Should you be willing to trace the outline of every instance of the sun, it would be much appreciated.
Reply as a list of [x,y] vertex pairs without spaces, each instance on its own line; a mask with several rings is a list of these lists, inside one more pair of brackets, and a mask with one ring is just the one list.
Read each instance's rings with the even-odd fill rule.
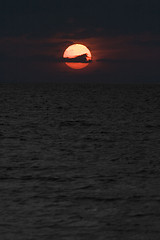
[[81,69],[87,66],[92,60],[92,56],[90,51],[85,45],[79,44],[74,44],[70,46],[64,51],[63,57],[65,64],[71,68],[76,69]]

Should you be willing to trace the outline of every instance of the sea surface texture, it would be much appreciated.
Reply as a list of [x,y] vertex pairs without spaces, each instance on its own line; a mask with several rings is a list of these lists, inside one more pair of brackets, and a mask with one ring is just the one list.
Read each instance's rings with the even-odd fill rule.
[[113,85],[93,84],[42,84],[36,85],[28,84],[0,84],[0,240],[7,240],[113,240],[160,240],[160,85]]

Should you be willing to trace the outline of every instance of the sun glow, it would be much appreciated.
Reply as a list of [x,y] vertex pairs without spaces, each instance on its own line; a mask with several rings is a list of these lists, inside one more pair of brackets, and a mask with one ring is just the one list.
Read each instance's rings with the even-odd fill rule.
[[85,46],[81,44],[74,44],[70,46],[64,51],[63,57],[65,60],[66,65],[74,69],[81,69],[87,66],[88,65],[92,58],[90,50]]

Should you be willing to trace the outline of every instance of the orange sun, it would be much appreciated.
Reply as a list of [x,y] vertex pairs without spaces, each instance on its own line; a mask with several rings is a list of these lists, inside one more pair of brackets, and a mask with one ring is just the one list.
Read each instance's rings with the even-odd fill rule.
[[87,66],[91,60],[92,58],[90,50],[85,46],[81,44],[74,44],[70,46],[64,51],[63,58],[67,66],[74,69],[81,69]]

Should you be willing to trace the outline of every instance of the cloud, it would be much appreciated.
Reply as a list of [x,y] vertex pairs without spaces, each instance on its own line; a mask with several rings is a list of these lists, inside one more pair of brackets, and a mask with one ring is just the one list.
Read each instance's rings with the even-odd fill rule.
[[83,54],[74,58],[63,58],[62,61],[65,62],[76,62],[87,63],[93,61],[91,60],[87,60],[87,54]]
[[97,59],[96,62],[100,62],[113,63],[129,63],[140,62],[138,61],[142,62],[140,61],[142,60],[132,59],[127,58],[129,59],[125,58],[127,59],[120,58],[122,59],[118,58],[120,59],[114,59],[104,58],[102,59]]
[[[139,1],[137,0],[125,0],[101,1],[101,5],[95,1],[92,1],[92,3],[81,0],[80,2],[74,1],[63,1],[63,4],[57,0],[52,1],[48,0],[47,1],[29,0],[27,2],[18,0],[13,2],[13,0],[8,0],[1,4],[0,15],[2,24],[0,34],[2,37],[7,36],[21,36],[25,34],[28,34],[34,38],[50,37],[59,32],[63,32],[65,37],[72,34],[72,38],[76,39],[79,38],[86,38],[96,35],[96,29],[103,29],[103,33],[106,36],[116,34],[116,35],[125,34],[130,34],[146,32],[160,32],[159,24],[160,20],[159,9],[160,11],[160,4],[159,0],[148,1],[144,0]],[[102,34],[99,31],[98,35]],[[80,30],[85,29],[84,32]]]
[[155,48],[160,47],[160,36],[159,39],[153,39],[153,37],[152,35],[152,39],[147,39],[133,40],[132,43],[133,44],[137,46],[146,47],[151,47]]
[[18,62],[21,61],[25,62],[29,61],[34,62],[32,61],[43,62],[60,62],[63,53],[68,46],[73,44],[73,41],[66,40],[62,39],[53,38],[39,39],[34,39],[24,36],[21,37],[9,38],[4,38],[0,39],[0,61],[3,62],[10,61],[8,62],[14,61]]
[[61,58],[56,58],[55,56],[47,55],[40,55],[24,56],[26,57],[20,56],[10,56],[3,54],[1,55],[0,56],[0,62],[18,62],[16,63],[21,62],[53,62],[55,63],[62,62]]

